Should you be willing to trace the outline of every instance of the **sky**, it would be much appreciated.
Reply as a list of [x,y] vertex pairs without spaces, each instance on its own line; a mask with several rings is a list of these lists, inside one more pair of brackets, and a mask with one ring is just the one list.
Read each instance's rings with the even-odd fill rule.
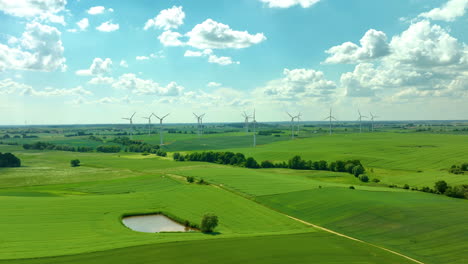
[[304,121],[319,121],[327,117],[331,107],[337,120],[358,120],[358,110],[368,117],[371,112],[382,120],[468,120],[468,0],[206,0],[200,1],[178,0],[140,0],[136,1],[84,0],[0,0],[0,125],[124,123],[123,117],[129,117],[136,111],[134,123],[147,122],[143,117],[172,113],[167,119],[168,123],[196,122],[192,113],[207,113],[203,122],[243,122],[242,112],[252,113],[255,109],[257,122],[289,120],[287,112],[296,114],[300,112]]

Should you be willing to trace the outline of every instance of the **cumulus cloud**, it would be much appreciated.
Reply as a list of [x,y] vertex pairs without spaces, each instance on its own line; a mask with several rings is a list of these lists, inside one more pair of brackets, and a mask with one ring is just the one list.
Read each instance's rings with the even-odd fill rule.
[[465,60],[467,55],[465,45],[461,44],[444,29],[437,25],[431,25],[429,21],[425,20],[413,24],[405,31],[400,35],[393,38],[390,44],[392,52],[391,60],[410,64],[421,67],[428,67],[449,65],[458,64]]
[[64,50],[61,39],[61,33],[57,28],[41,24],[37,22],[33,22],[26,25],[26,30],[19,39],[14,38],[9,42],[16,45],[14,48],[6,45],[0,44],[0,70],[8,68],[13,69],[48,71],[53,71],[57,69],[66,70],[65,59],[63,55]]
[[273,8],[288,8],[296,5],[300,5],[303,8],[308,8],[319,2],[321,0],[260,0],[261,2],[266,3],[268,7]]
[[372,29],[369,29],[365,34],[360,41],[361,47],[351,42],[346,42],[340,45],[332,47],[325,52],[331,55],[325,61],[325,63],[357,63],[363,61],[375,59],[389,54],[389,45],[387,42],[387,35],[383,32]]
[[87,90],[80,86],[77,86],[79,87],[68,89],[62,89],[46,88],[43,90],[36,90],[31,87],[22,91],[20,95],[33,96],[49,97],[52,96],[65,96],[92,95],[93,93]]
[[262,98],[266,96],[269,98],[280,100],[300,100],[305,98],[325,100],[329,98],[335,91],[337,87],[335,83],[324,78],[323,72],[310,69],[283,69],[283,78],[268,82],[266,86],[257,89],[258,97]]
[[110,32],[115,31],[119,29],[119,24],[114,24],[110,21],[103,22],[100,26],[96,27],[96,29],[102,32]]
[[89,69],[80,70],[76,71],[76,74],[82,76],[100,75],[104,75],[110,73],[112,66],[112,60],[109,58],[104,59],[104,60],[100,58],[95,58],[92,63]]
[[468,0],[450,0],[439,8],[435,8],[427,12],[420,14],[419,17],[428,18],[433,20],[437,20],[448,21],[448,22],[453,21],[457,18],[463,16],[468,8]]
[[185,15],[182,9],[182,5],[178,7],[174,6],[172,8],[166,9],[161,11],[155,18],[147,20],[144,27],[144,30],[147,30],[151,28],[158,28],[166,30],[166,31],[172,29],[176,29],[184,23]]
[[83,31],[87,29],[89,25],[89,20],[87,18],[83,18],[83,19],[76,23],[80,30]]
[[125,60],[121,60],[119,64],[121,67],[128,68],[128,64]]
[[215,82],[214,82],[210,82],[206,85],[209,87],[219,87],[223,84]]
[[97,77],[93,77],[89,82],[88,80],[88,84],[97,85],[109,85],[113,83],[114,81],[114,79],[112,77],[96,76]]
[[213,53],[213,50],[209,49],[206,49],[202,51],[195,51],[187,50],[184,54],[185,57],[207,57],[209,63],[213,63],[218,64],[224,66],[234,64],[239,64],[241,63],[237,61],[233,61],[231,57],[222,56],[218,56]]
[[63,16],[55,15],[58,13],[65,10],[66,0],[14,0],[8,1],[0,1],[0,10],[7,14],[20,17],[31,18],[37,18],[55,23],[65,24]]
[[187,45],[200,49],[218,49],[233,48],[238,49],[252,46],[266,40],[266,38],[263,33],[251,34],[246,31],[236,31],[232,29],[227,25],[215,21],[211,19],[207,19],[202,23],[195,26],[191,31],[186,34],[189,38]]
[[186,45],[180,40],[178,39],[182,37],[182,35],[181,34],[177,32],[173,32],[169,30],[164,32],[158,37],[158,38],[163,45],[166,46],[181,46]]
[[139,61],[144,60],[149,60],[149,57],[145,56],[136,56],[136,60],[141,60]]
[[[92,15],[96,15],[104,13],[106,10],[107,9],[103,6],[96,6],[89,8],[87,11],[88,14]],[[110,12],[113,12],[113,9],[109,9]]]
[[183,92],[184,88],[183,86],[179,85],[175,82],[170,82],[167,86],[162,86],[152,80],[138,78],[135,74],[129,73],[120,76],[112,85],[113,88],[131,91],[132,92],[138,95],[150,95],[173,96],[178,96]]

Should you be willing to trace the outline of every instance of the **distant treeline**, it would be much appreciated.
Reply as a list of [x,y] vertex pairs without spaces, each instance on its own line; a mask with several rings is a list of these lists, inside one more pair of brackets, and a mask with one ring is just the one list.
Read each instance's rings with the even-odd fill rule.
[[175,161],[198,161],[237,166],[249,168],[288,168],[298,170],[321,170],[351,173],[357,177],[366,171],[359,160],[336,161],[329,164],[324,160],[317,161],[303,160],[300,156],[296,155],[287,162],[280,162],[276,163],[269,161],[263,161],[259,164],[254,158],[250,157],[246,158],[244,154],[240,153],[226,152],[217,152],[210,151],[206,152],[194,152],[189,154],[183,155],[177,152],[172,155]]
[[67,145],[57,145],[52,143],[39,141],[31,144],[23,144],[23,148],[26,150],[57,150],[62,151],[81,152],[91,152],[95,150],[91,147],[81,146],[76,147]]
[[[423,187],[419,189],[415,188],[412,188],[412,190],[416,190],[424,192],[439,194],[444,195],[451,197],[456,198],[468,199],[468,184],[459,185],[453,186],[448,185],[445,181],[441,180],[436,182],[433,189],[429,187]],[[407,190],[408,188],[403,187]]]
[[3,154],[0,151],[0,167],[20,167],[21,165],[21,160],[11,153],[7,153]]
[[166,156],[165,152],[161,150],[159,145],[155,145],[147,143],[141,141],[133,140],[127,137],[117,137],[112,140],[108,142],[112,142],[115,143],[125,146],[124,152],[148,153],[156,154],[159,156]]

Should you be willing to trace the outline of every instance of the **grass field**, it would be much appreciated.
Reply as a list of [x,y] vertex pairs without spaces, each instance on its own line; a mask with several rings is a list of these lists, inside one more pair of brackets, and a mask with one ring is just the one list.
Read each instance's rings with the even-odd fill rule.
[[[285,161],[295,155],[314,160],[361,159],[371,178],[381,178],[382,183],[362,183],[351,174],[322,171],[301,171],[285,169],[250,169],[199,162],[174,162],[170,156],[166,158],[127,153],[114,154],[24,150],[19,146],[0,145],[0,152],[12,152],[22,159],[22,168],[0,168],[0,209],[4,215],[0,219],[0,263],[144,263],[157,258],[159,263],[205,263],[209,262],[244,263],[316,262],[321,263],[410,263],[406,259],[371,246],[326,233],[289,218],[286,214],[398,252],[430,264],[467,262],[468,240],[468,201],[438,195],[385,187],[390,184],[432,187],[436,180],[443,179],[452,184],[468,184],[468,175],[454,175],[447,172],[450,165],[468,161],[468,136],[403,133],[349,134],[328,136],[320,135],[290,141],[283,137],[263,142],[256,149],[243,147],[250,139],[241,133],[228,133],[225,139],[220,133],[193,139],[193,135],[177,134],[166,148],[186,152],[207,149],[215,149],[241,152],[258,160]],[[204,213],[212,212],[219,216],[218,236],[198,233],[170,233],[148,234],[131,231],[121,224],[120,217],[127,213],[147,213],[161,211],[198,224]],[[54,136],[44,139],[58,144],[87,145],[85,138],[62,138]],[[211,185],[187,184],[184,176],[207,180]],[[70,168],[70,159],[79,158],[83,166]],[[150,141],[155,144],[158,138],[154,137]],[[349,190],[350,185],[356,186],[356,190]],[[193,140],[205,142],[197,145]]]

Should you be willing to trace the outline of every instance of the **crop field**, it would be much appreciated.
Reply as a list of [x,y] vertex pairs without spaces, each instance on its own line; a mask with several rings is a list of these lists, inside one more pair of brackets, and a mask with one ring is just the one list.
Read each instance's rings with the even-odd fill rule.
[[[394,184],[400,187],[406,184],[412,187],[433,186],[436,180],[445,180],[449,185],[468,184],[468,175],[448,173],[450,166],[468,161],[468,136],[462,134],[410,133],[389,132],[354,134],[308,134],[291,141],[286,132],[279,136],[259,136],[257,148],[248,147],[252,138],[241,132],[222,132],[200,136],[189,134],[165,134],[167,157],[128,152],[110,153],[57,151],[53,150],[24,150],[21,144],[45,141],[61,145],[94,147],[108,143],[91,140],[88,136],[68,137],[58,134],[38,134],[38,138],[11,138],[3,141],[19,145],[0,145],[0,152],[11,152],[22,160],[20,168],[0,168],[0,209],[3,213],[0,219],[0,263],[144,263],[157,258],[159,263],[282,263],[286,262],[351,263],[417,263],[387,250],[391,250],[427,264],[467,262],[468,242],[468,201],[434,194],[389,187]],[[360,159],[370,179],[379,178],[380,182],[365,183],[348,173],[313,170],[296,170],[280,168],[254,169],[212,163],[172,160],[173,152],[189,153],[204,150],[240,152],[259,161],[283,162],[298,154],[305,159],[330,161]],[[221,219],[213,235],[199,232],[150,234],[132,231],[121,223],[122,216],[130,214],[145,214],[159,212],[198,224],[205,213],[214,213]],[[159,136],[137,135],[134,139],[158,145]],[[365,242],[357,241],[328,232],[310,225],[317,225]],[[186,177],[193,177],[196,183],[202,179],[209,184],[187,183]],[[81,167],[70,167],[71,159],[80,159]]]

